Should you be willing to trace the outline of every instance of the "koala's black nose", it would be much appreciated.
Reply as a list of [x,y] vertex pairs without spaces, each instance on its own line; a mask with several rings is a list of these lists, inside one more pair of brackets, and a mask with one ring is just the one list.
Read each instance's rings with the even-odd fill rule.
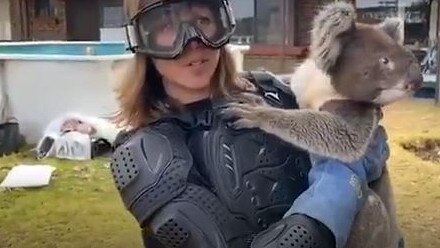
[[406,84],[406,89],[409,90],[416,90],[420,89],[423,85],[423,78],[422,74],[419,74],[417,77],[410,79],[407,85]]

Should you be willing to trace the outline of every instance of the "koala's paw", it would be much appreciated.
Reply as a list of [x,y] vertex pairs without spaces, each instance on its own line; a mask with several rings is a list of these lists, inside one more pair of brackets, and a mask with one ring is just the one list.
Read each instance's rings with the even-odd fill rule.
[[263,97],[259,95],[253,93],[247,92],[243,92],[238,95],[238,98],[243,102],[253,106],[267,106],[267,104]]
[[262,110],[261,107],[247,103],[242,104],[236,103],[227,104],[229,105],[221,113],[224,119],[231,121],[229,126],[235,129],[254,128],[259,128],[264,120],[261,118],[260,114]]

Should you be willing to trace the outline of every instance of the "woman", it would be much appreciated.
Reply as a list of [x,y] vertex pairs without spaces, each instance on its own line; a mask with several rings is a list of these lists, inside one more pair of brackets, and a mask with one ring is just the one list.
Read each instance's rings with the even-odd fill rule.
[[294,97],[287,88],[275,80],[262,80],[252,85],[254,76],[265,76],[260,74],[247,75],[250,82],[239,80],[234,70],[233,62],[224,48],[234,30],[235,24],[228,0],[184,0],[170,1],[148,0],[125,0],[125,7],[132,23],[128,27],[129,45],[136,54],[132,65],[127,70],[118,93],[121,106],[118,118],[121,124],[131,126],[134,134],[121,144],[115,152],[112,167],[115,182],[125,205],[141,226],[146,247],[264,247],[280,247],[297,245],[301,247],[343,247],[349,234],[352,222],[364,199],[358,196],[367,183],[377,178],[388,155],[385,134],[379,131],[365,159],[355,164],[349,165],[323,158],[310,158],[309,154],[259,130],[233,130],[221,115],[221,110],[227,103],[237,99],[243,91],[250,91],[265,96],[268,103],[281,108],[297,108]]

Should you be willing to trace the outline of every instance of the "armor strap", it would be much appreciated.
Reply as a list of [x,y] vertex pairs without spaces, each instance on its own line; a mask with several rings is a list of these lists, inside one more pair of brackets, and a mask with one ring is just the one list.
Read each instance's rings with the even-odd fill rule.
[[295,97],[289,86],[276,76],[268,71],[247,71],[242,73],[242,76],[247,79],[257,87],[260,95],[262,95],[270,105],[281,108],[295,109],[298,108],[298,105]]
[[187,112],[175,114],[166,117],[163,119],[173,119],[179,121],[180,121],[184,128],[186,128],[190,129],[200,127],[204,128],[208,128],[212,126],[213,120],[213,113],[212,109],[207,109],[196,113],[193,113]]
[[195,128],[209,129],[213,125],[215,116],[213,111],[216,111],[216,107],[223,106],[228,102],[224,99],[217,101],[214,103],[209,100],[205,100],[195,103],[201,106],[194,111],[187,111],[179,113],[172,113],[160,119],[158,122],[174,122],[186,130],[191,130]]

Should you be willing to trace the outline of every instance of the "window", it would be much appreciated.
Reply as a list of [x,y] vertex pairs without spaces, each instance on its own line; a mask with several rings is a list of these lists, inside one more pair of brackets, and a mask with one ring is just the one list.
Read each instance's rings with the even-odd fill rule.
[[404,28],[405,38],[405,44],[418,44],[426,47],[428,41],[430,4],[428,0],[373,0],[357,0],[356,3],[357,11],[359,18],[362,22],[373,23],[377,23],[382,21],[387,17],[399,17],[404,18],[405,22]]
[[233,11],[237,24],[236,30],[234,34],[231,38],[231,43],[242,44],[248,44],[253,43],[254,39],[254,34],[255,10],[254,12],[255,7],[254,0],[232,0],[231,3]]
[[110,7],[104,7],[103,10],[103,17],[102,24],[103,28],[121,28],[124,23],[123,7],[121,6],[114,6]]
[[54,10],[53,5],[51,0],[35,0],[34,5],[35,17],[49,17],[54,16]]
[[284,0],[232,0],[231,2],[233,10],[237,23],[237,28],[235,33],[231,40],[232,43],[245,44],[256,43],[263,44],[280,45],[283,41],[283,4]]
[[283,4],[284,0],[256,0],[256,8],[255,21],[256,25],[255,36],[256,34],[255,41],[257,43],[272,44],[281,45],[284,39],[283,36],[283,29],[284,25],[283,18]]
[[379,22],[383,20],[387,17],[393,17],[397,16],[398,12],[398,1],[396,0],[387,1],[369,0],[357,0],[356,3],[357,11],[359,20],[363,22],[371,23],[375,23]]
[[430,10],[429,3],[425,1],[421,0],[418,1],[414,0],[412,1],[407,1],[407,4],[400,4],[399,8],[403,9],[405,21],[405,42],[408,44],[415,44],[417,43],[427,47],[429,38],[429,14]]
[[123,0],[97,0],[99,5],[100,23],[100,27],[103,28],[120,28],[125,24],[126,18],[124,14],[123,5]]

